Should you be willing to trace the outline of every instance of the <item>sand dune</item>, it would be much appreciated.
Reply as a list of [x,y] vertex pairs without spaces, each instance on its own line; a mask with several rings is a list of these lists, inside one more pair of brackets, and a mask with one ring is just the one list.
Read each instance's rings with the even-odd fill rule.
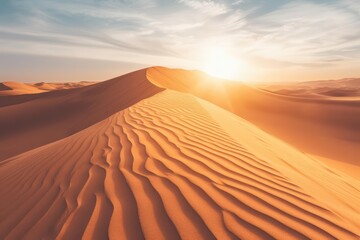
[[[156,67],[148,70],[148,78],[158,86],[191,93],[231,111],[239,116],[248,120],[266,131],[295,146],[304,152],[323,157],[322,159],[330,159],[329,164],[359,179],[360,163],[359,155],[360,143],[360,100],[323,98],[295,97],[275,94],[236,82],[224,82],[204,76],[201,72]],[[349,85],[356,86],[351,80]]]
[[2,82],[4,83],[0,83],[0,96],[18,95],[27,94],[32,94],[44,92],[43,90],[39,89],[38,88],[28,84],[17,82]]
[[133,104],[162,90],[149,82],[146,78],[146,71],[145,69],[107,81],[86,87],[35,94],[28,95],[0,97],[0,103],[5,104],[0,109],[0,161],[4,159],[34,148],[68,136],[88,127]]
[[65,89],[69,89],[82,87],[91,85],[96,83],[92,82],[83,81],[81,82],[77,82],[59,83],[49,83],[41,82],[33,84],[32,85],[39,89],[47,91],[61,90]]
[[[187,94],[166,90],[116,114],[72,136],[9,159],[2,163],[0,170],[1,194],[1,206],[8,206],[2,210],[0,237],[10,239],[39,239],[43,238],[78,239],[82,237],[86,239],[142,239],[238,239],[359,239],[360,208],[355,204],[360,200],[360,191],[319,163],[258,129],[249,123],[213,105]],[[237,131],[230,135],[224,124]]]
[[259,84],[258,86],[266,90],[280,94],[293,96],[314,97],[334,97],[334,99],[341,97],[341,100],[348,99],[355,99],[360,100],[360,78],[346,78],[348,79],[334,80],[310,81],[309,82],[272,84]]
[[0,96],[24,95],[27,94],[35,94],[39,93],[44,92],[59,90],[77,88],[82,87],[94,84],[93,82],[89,82],[69,83],[43,83],[45,82],[37,83],[30,83],[10,82],[2,82],[4,83],[0,83]]
[[[0,108],[0,126],[8,125],[8,129],[2,128],[0,132],[8,132],[5,137],[1,134],[0,153],[11,156],[0,163],[0,239],[207,239],[360,239],[360,182],[349,177],[261,130],[255,125],[225,109],[236,109],[240,106],[244,107],[256,97],[265,96],[258,101],[281,98],[259,91],[237,84],[242,90],[245,104],[237,106],[229,105],[236,95],[228,89],[230,99],[216,101],[215,88],[223,85],[207,76],[208,85],[199,80],[202,72],[175,72],[186,75],[178,75],[164,69],[153,68],[136,72],[108,81],[84,88],[37,94],[36,98],[24,100],[20,95],[23,102],[10,104]],[[214,105],[211,101],[225,108]],[[206,99],[197,98],[194,94]]]

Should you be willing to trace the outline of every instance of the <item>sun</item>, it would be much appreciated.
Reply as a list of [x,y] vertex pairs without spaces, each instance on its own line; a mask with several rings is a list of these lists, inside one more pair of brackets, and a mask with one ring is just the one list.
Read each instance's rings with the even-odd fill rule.
[[212,49],[211,51],[207,53],[205,59],[204,57],[203,63],[201,69],[202,70],[212,76],[224,79],[235,79],[239,77],[240,68],[241,68],[243,64],[242,63],[240,59],[237,59],[230,54],[229,52],[222,49]]

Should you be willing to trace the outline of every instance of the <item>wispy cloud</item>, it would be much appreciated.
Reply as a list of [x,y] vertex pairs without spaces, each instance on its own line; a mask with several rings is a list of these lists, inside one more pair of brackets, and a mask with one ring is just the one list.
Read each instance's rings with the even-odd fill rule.
[[208,14],[212,15],[216,15],[223,14],[229,11],[227,7],[224,4],[210,0],[179,0],[180,3],[183,3],[188,6],[194,9],[202,12]]
[[256,19],[252,23],[252,30],[259,36],[259,40],[252,46],[252,50],[260,55],[280,60],[290,60],[294,62],[307,63],[322,61],[335,57],[344,59],[358,56],[358,52],[349,53],[349,49],[355,48],[360,46],[360,25],[359,16],[357,16],[347,9],[341,8],[337,5],[325,4],[318,4],[307,2],[296,2],[287,4],[276,10],[266,14]]

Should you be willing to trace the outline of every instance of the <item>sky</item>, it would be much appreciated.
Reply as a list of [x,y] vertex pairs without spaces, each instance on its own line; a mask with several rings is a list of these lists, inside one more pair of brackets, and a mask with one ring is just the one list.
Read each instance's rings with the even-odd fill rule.
[[219,62],[220,66],[227,65],[229,58],[237,70],[233,78],[242,81],[302,81],[324,79],[336,79],[350,77],[360,77],[360,0],[221,0],[44,0],[0,0],[0,81],[46,82],[65,81],[101,81],[141,68],[158,65],[177,68],[196,69],[204,69],[204,64],[211,60],[213,65]]

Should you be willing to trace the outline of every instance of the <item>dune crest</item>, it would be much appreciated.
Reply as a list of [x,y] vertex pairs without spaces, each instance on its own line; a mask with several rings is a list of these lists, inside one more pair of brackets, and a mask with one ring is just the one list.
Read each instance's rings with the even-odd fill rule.
[[146,70],[141,70],[96,84],[79,88],[69,89],[38,94],[0,97],[0,104],[6,105],[0,108],[0,161],[23,152],[69,136],[90,126],[110,116],[115,113],[132,105],[143,99],[151,96],[163,90],[155,86],[148,81],[146,77]]
[[[177,69],[170,69],[162,67],[155,67],[147,69],[147,78],[157,86],[190,93],[224,108],[249,121],[269,133],[279,138],[303,151],[316,156],[320,156],[324,159],[331,159],[326,163],[360,180],[360,161],[359,157],[360,141],[360,101],[355,99],[344,99],[297,97],[276,94],[253,87],[240,82],[223,81],[211,78],[200,72]],[[354,81],[345,81],[341,84],[348,84],[354,87]]]

